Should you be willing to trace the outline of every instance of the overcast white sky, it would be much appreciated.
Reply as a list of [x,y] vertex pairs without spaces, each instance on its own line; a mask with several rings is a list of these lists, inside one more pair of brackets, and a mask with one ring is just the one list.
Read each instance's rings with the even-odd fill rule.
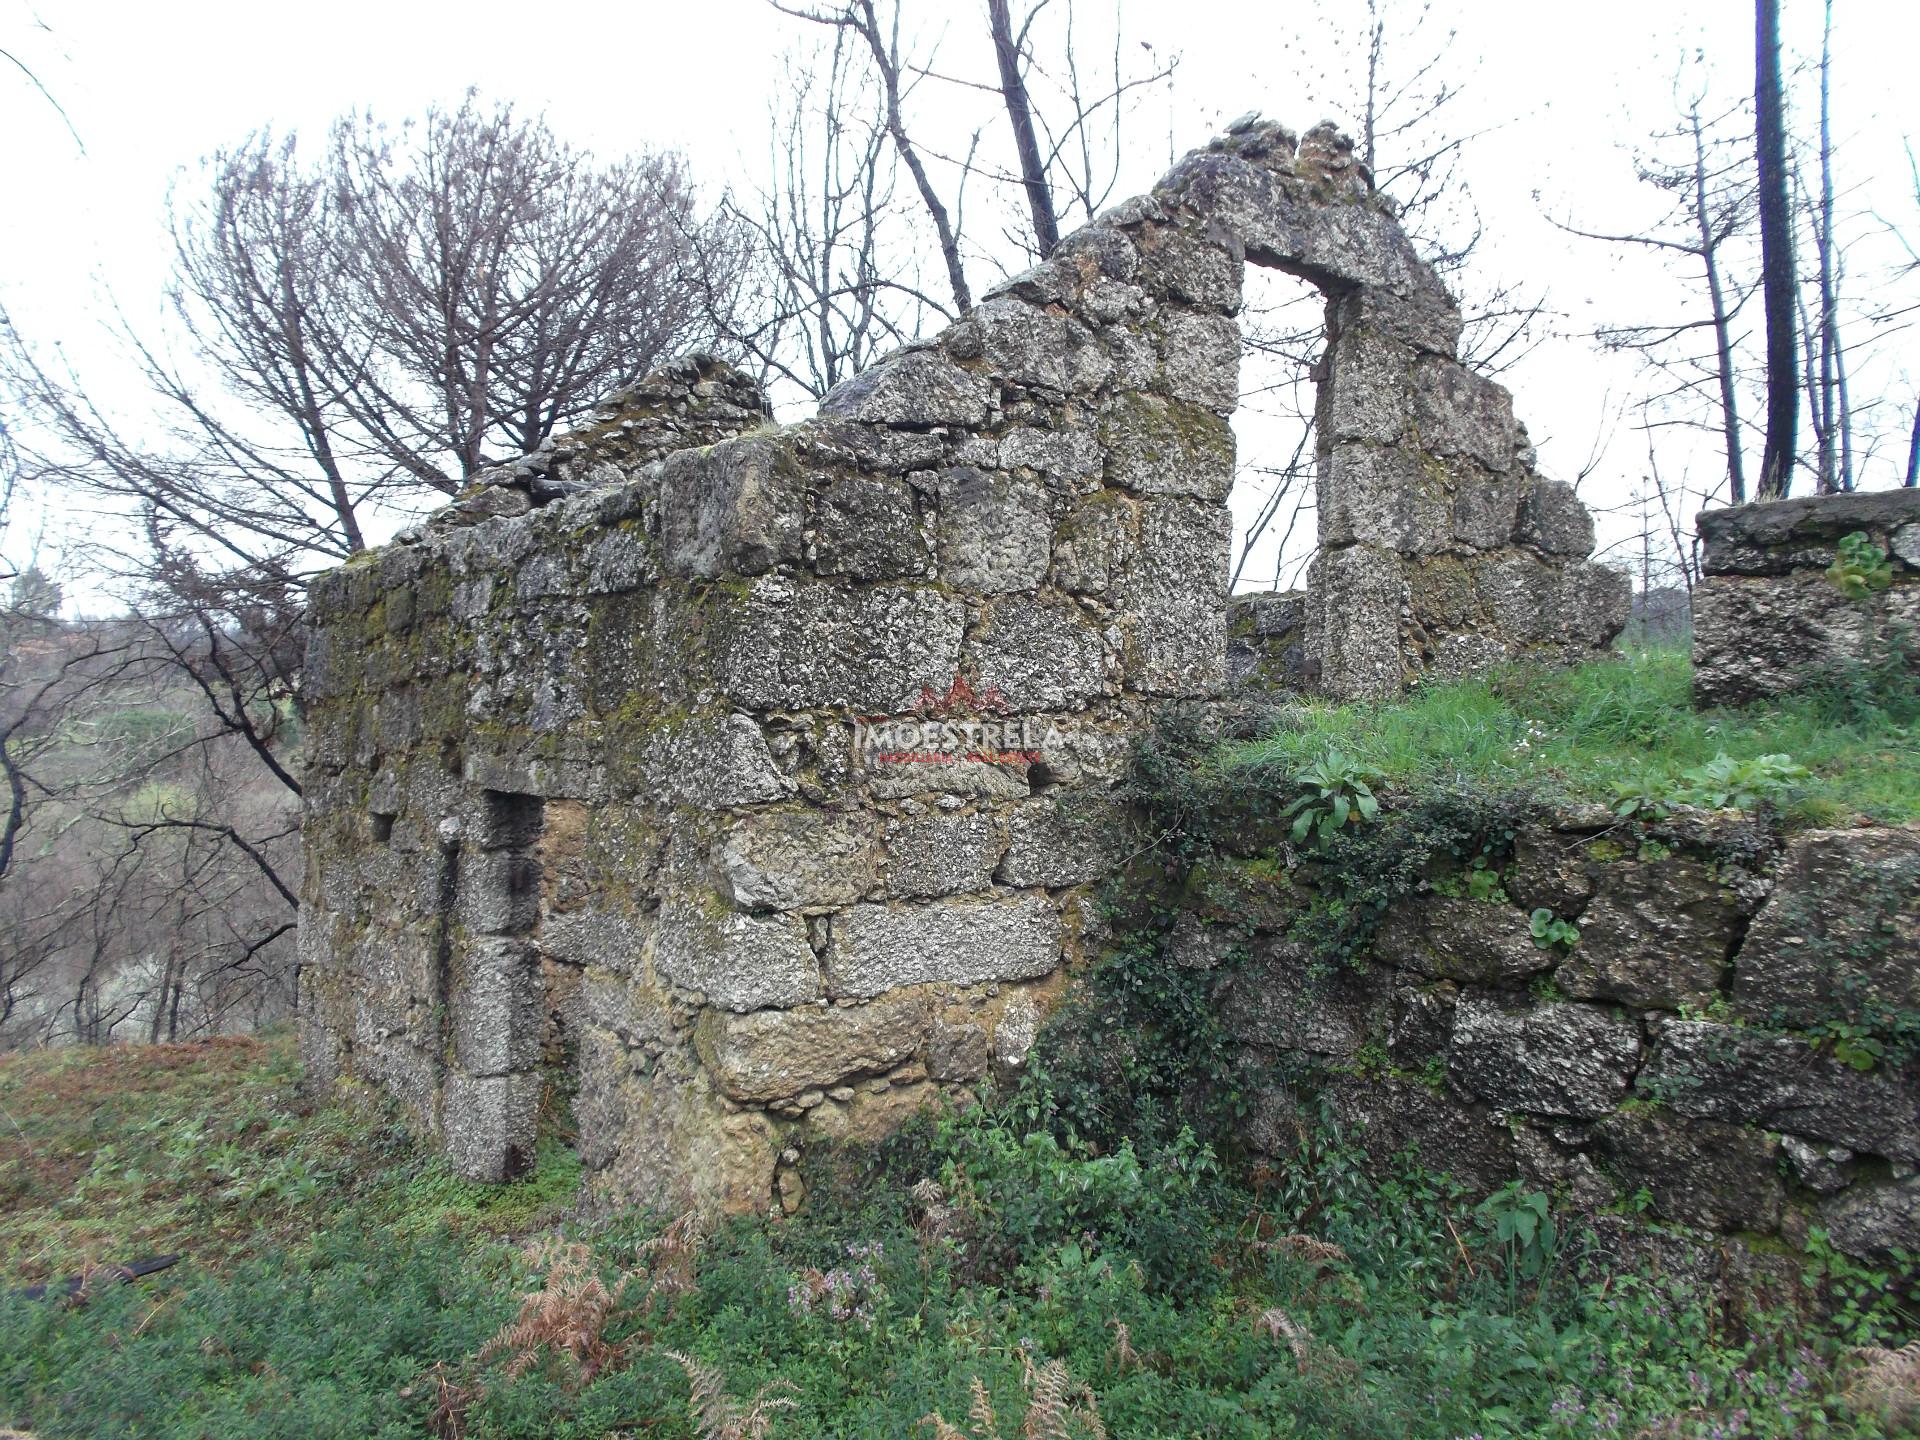
[[[318,132],[339,113],[361,105],[398,120],[470,88],[544,112],[559,133],[604,155],[648,147],[681,149],[707,191],[754,182],[764,161],[767,108],[781,52],[808,36],[760,0],[630,0],[622,6],[469,2],[454,6],[338,0],[320,7],[200,0],[164,5],[123,0],[0,0],[0,45],[29,63],[65,109],[84,152],[56,112],[17,75],[0,74],[4,219],[0,219],[0,300],[31,339],[65,345],[83,368],[106,376],[112,359],[100,336],[109,291],[136,325],[157,323],[171,244],[163,221],[168,186],[191,181],[199,159],[260,127]],[[1545,222],[1543,209],[1609,230],[1638,225],[1659,203],[1633,176],[1630,147],[1672,119],[1671,78],[1682,54],[1704,47],[1729,97],[1750,82],[1752,9],[1744,0],[1616,0],[1613,4],[1434,0],[1433,34],[1454,30],[1462,125],[1498,127],[1469,150],[1465,168],[1490,235],[1475,263],[1543,290],[1571,332],[1637,314],[1666,294],[1663,273],[1647,259],[1568,239]],[[1184,151],[1250,108],[1303,128],[1330,109],[1311,77],[1338,65],[1336,41],[1364,26],[1364,7],[1348,0],[1309,7],[1206,0],[1126,0],[1127,33],[1181,59],[1171,98],[1141,118],[1124,194],[1144,189],[1167,167],[1169,144]],[[1920,243],[1920,227],[1903,142],[1920,131],[1911,67],[1920,47],[1920,7],[1903,0],[1836,0],[1835,125],[1843,184],[1864,235],[1880,216]],[[1609,394],[1616,403],[1634,387],[1631,367],[1571,336],[1545,345],[1506,379],[1551,472],[1570,477],[1586,462]],[[907,0],[946,68],[990,73],[979,0]],[[1894,341],[1855,392],[1911,414],[1920,354],[1907,361]],[[1585,489],[1602,506],[1622,501],[1644,470],[1643,446],[1623,432]],[[1857,289],[1879,290],[1901,254],[1884,235],[1864,241],[1855,261]],[[1790,45],[1817,54],[1820,10],[1811,0],[1784,0]],[[923,92],[928,127],[956,123],[979,96]],[[1891,446],[1869,462],[1867,483],[1893,483]],[[58,549],[63,518],[57,511],[42,521],[48,548]],[[1613,519],[1606,536],[1616,542],[1639,522]],[[1111,13],[1106,0],[1079,0],[1088,13]]]

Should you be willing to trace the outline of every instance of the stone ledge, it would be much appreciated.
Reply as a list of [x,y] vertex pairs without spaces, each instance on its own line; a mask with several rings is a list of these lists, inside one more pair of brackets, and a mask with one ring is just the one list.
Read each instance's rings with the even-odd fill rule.
[[1755,553],[1791,547],[1829,547],[1845,535],[1860,531],[1882,536],[1909,524],[1920,523],[1920,489],[1895,490],[1811,496],[1701,511],[1695,523],[1705,546],[1704,573],[1779,573],[1755,568],[1767,564],[1765,556]]

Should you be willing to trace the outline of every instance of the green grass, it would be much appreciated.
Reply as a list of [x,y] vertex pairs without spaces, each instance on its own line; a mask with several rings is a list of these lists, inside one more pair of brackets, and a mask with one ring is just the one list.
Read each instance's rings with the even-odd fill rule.
[[[1189,1135],[1097,1152],[1053,1126],[1044,1078],[1001,1103],[921,1121],[883,1149],[816,1166],[811,1207],[794,1221],[733,1220],[714,1230],[690,1261],[690,1289],[655,1283],[672,1268],[645,1248],[660,1220],[635,1212],[588,1221],[559,1214],[579,1172],[550,1149],[532,1184],[500,1191],[462,1185],[400,1137],[391,1115],[369,1106],[294,1112],[290,1047],[281,1039],[27,1056],[3,1062],[8,1108],[46,1167],[0,1200],[0,1222],[40,1237],[8,1252],[19,1277],[95,1248],[186,1249],[194,1260],[139,1284],[104,1288],[80,1306],[0,1296],[0,1423],[55,1437],[414,1437],[694,1437],[683,1354],[712,1369],[738,1409],[757,1393],[792,1405],[770,1412],[770,1440],[890,1440],[935,1433],[922,1416],[967,1426],[977,1381],[999,1417],[996,1434],[1092,1435],[1083,1418],[1048,1431],[1028,1412],[1032,1370],[1056,1363],[1093,1398],[1108,1435],[1170,1437],[1871,1436],[1888,1432],[1841,1401],[1836,1338],[1796,1314],[1736,1325],[1721,1298],[1590,1256],[1577,1225],[1524,1249],[1501,1239],[1500,1218],[1531,1203],[1517,1191],[1475,1208],[1445,1179],[1409,1164],[1388,1182],[1371,1181],[1329,1130],[1250,1188]],[[584,1329],[605,1347],[593,1375],[552,1345],[488,1348],[545,1273],[538,1240],[562,1235],[585,1247],[582,1270],[627,1290]],[[61,1200],[60,1175],[101,1175],[73,1206]],[[830,1272],[847,1305],[805,1302]],[[930,1213],[912,1187],[932,1178],[948,1208]],[[302,1172],[321,1177],[317,1194],[285,1180]]]
[[1528,780],[1544,781],[1571,799],[1611,800],[1618,784],[1658,791],[1723,753],[1737,761],[1783,752],[1812,773],[1782,806],[1787,823],[1798,826],[1844,824],[1857,816],[1891,824],[1920,819],[1920,680],[1837,676],[1834,684],[1751,707],[1695,712],[1690,703],[1691,663],[1682,649],[1642,649],[1566,671],[1518,670],[1488,679],[1423,687],[1402,700],[1378,704],[1303,703],[1290,708],[1280,726],[1263,738],[1222,747],[1214,762],[1223,776],[1251,770],[1291,774],[1305,769],[1331,748],[1338,748],[1395,787],[1455,779],[1489,787]]

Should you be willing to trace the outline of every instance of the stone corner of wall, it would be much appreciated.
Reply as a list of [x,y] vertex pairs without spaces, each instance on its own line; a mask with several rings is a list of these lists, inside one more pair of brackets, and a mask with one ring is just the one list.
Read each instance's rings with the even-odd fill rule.
[[[1883,654],[1899,633],[1920,634],[1920,491],[1906,489],[1802,497],[1702,512],[1697,522],[1705,544],[1702,579],[1694,596],[1695,702],[1700,706],[1748,703],[1791,691],[1826,666],[1867,661]],[[1882,560],[1878,572],[1849,587],[1834,570],[1848,536],[1863,535]]]

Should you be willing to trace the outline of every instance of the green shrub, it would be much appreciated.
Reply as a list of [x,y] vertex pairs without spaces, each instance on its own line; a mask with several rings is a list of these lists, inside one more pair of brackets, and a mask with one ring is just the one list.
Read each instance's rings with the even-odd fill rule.
[[1453,780],[1403,794],[1367,830],[1338,833],[1319,848],[1315,857],[1316,899],[1289,931],[1326,967],[1363,964],[1392,902],[1423,890],[1436,863],[1466,873],[1500,868],[1521,832],[1538,820],[1546,802],[1537,791],[1523,784],[1491,789]]
[[1315,763],[1291,776],[1292,783],[1306,791],[1287,806],[1282,815],[1292,819],[1290,834],[1296,846],[1314,838],[1323,843],[1353,825],[1376,819],[1380,808],[1369,782],[1376,778],[1337,748],[1329,748]]
[[1831,661],[1813,670],[1789,703],[1806,705],[1819,722],[1832,729],[1858,733],[1887,732],[1897,737],[1920,720],[1920,649],[1911,630],[1897,626],[1873,643],[1866,655],[1856,659]]
[[1083,987],[1049,1022],[1031,1059],[1026,1081],[1008,1101],[1027,1125],[1046,1129],[1065,1143],[1110,1147],[1130,1138],[1154,1144],[1172,1141],[1185,1127],[1224,1140],[1245,1110],[1244,1068],[1221,1023],[1216,987],[1226,970],[1181,966],[1169,950],[1173,912],[1157,908],[1116,938]]
[[191,1259],[158,1299],[140,1287],[109,1287],[76,1309],[58,1303],[0,1300],[0,1414],[40,1436],[192,1436],[302,1440],[423,1434],[426,1407],[418,1393],[402,1393],[426,1368],[476,1350],[509,1313],[506,1256],[478,1254],[449,1235],[414,1237],[398,1248],[390,1234],[356,1225],[320,1233],[303,1253],[275,1253],[217,1277],[194,1273]]
[[1774,800],[1808,780],[1809,772],[1786,754],[1765,754],[1737,761],[1721,750],[1707,764],[1684,771],[1677,794],[1688,803],[1711,809],[1751,809],[1763,802]]
[[[1005,1436],[1045,1422],[1039,1377],[1078,1396],[1060,1434],[1090,1434],[1085,1417],[1096,1410],[1107,1433],[1132,1437],[1633,1436],[1685,1418],[1680,1434],[1873,1436],[1882,1431],[1840,1401],[1835,1344],[1799,1316],[1766,1316],[1736,1327],[1718,1297],[1616,1265],[1590,1265],[1581,1231],[1543,1195],[1515,1187],[1476,1207],[1443,1175],[1405,1161],[1375,1181],[1335,1127],[1303,1116],[1299,1152],[1254,1187],[1232,1177],[1191,1134],[1095,1150],[1028,1125],[1032,1090],[940,1116],[878,1148],[870,1172],[904,1187],[850,1213],[821,1205],[779,1224],[740,1219],[718,1227],[689,1258],[689,1288],[652,1293],[646,1243],[660,1222],[623,1214],[578,1231],[605,1281],[632,1275],[600,1331],[606,1363],[589,1375],[565,1359],[517,1368],[491,1341],[542,1279],[520,1248],[465,1225],[431,1228],[348,1215],[301,1244],[209,1274],[186,1267],[148,1285],[104,1289],[80,1307],[0,1299],[0,1416],[43,1439],[464,1436],[466,1440],[585,1440],[642,1433],[687,1440],[762,1402],[771,1440],[898,1440],[934,1412],[958,1420],[984,1397]],[[1891,1345],[1910,1333],[1910,1319],[1874,1298],[1886,1279],[1829,1253],[1828,1269],[1857,1303],[1846,1339]],[[852,1303],[816,1299],[831,1272]],[[938,1203],[916,1181],[939,1178]]]

